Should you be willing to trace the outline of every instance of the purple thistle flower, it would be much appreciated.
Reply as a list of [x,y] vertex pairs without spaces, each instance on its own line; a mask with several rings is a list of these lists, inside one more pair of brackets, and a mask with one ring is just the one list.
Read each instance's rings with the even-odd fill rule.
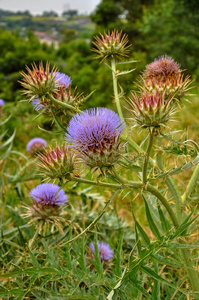
[[55,77],[55,81],[60,85],[66,87],[64,88],[68,88],[68,87],[71,83],[71,78],[67,75],[63,73],[58,72],[54,72]]
[[81,113],[77,114],[70,120],[68,128],[68,134],[66,134],[66,138],[75,146],[83,158],[84,162],[91,167],[98,167],[100,168],[112,166],[118,159],[119,142],[119,138],[124,127],[120,118],[115,112],[109,109],[105,108],[96,108],[92,109],[86,110]]
[[36,138],[31,139],[28,143],[27,146],[27,150],[32,154],[34,154],[38,152],[39,151],[44,150],[42,149],[47,147],[47,143],[44,139],[36,137]]
[[2,99],[0,99],[0,107],[4,106],[5,104],[4,100]]
[[[101,257],[101,261],[110,260],[113,256],[114,252],[111,248],[109,244],[104,242],[99,242],[97,243],[100,259]],[[95,249],[94,244],[92,241],[89,246],[89,247],[93,253],[95,253]]]
[[66,203],[67,201],[67,196],[63,190],[64,189],[58,190],[61,188],[57,185],[56,185],[49,183],[42,183],[35,188],[30,191],[30,196],[37,202],[43,205],[52,206],[60,206]]
[[40,103],[39,99],[37,98],[33,100],[32,99],[31,103],[36,111],[38,111],[42,109],[43,107],[44,109],[44,105]]
[[109,109],[105,108],[95,108],[93,109],[86,110],[81,113],[77,114],[73,117],[69,123],[68,129],[68,133],[66,136],[74,145],[74,146],[82,148],[82,149],[102,147],[104,143],[110,141],[116,137],[120,135],[124,127],[120,118],[115,112]]

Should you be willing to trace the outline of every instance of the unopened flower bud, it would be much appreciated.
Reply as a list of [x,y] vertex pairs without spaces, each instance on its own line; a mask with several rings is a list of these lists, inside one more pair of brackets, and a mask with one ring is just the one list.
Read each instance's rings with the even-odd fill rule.
[[42,153],[38,155],[39,162],[39,166],[47,179],[55,179],[64,178],[68,175],[72,173],[74,170],[74,154],[71,150],[70,147],[69,149],[65,143],[63,146],[58,145],[54,148],[47,149]]
[[140,126],[143,128],[152,127],[156,127],[165,126],[165,125],[169,120],[171,116],[174,112],[174,106],[172,103],[172,98],[165,100],[165,93],[160,93],[157,91],[153,94],[150,93],[145,91],[141,96],[140,96],[136,94],[132,94],[133,98],[128,101],[128,102],[132,108],[128,110],[133,114],[136,125]]
[[117,61],[119,61],[127,57],[129,52],[127,44],[128,44],[128,38],[126,34],[122,34],[122,31],[119,32],[115,30],[114,31],[106,33],[104,33],[104,35],[100,34],[100,36],[96,36],[94,41],[93,43],[95,47],[95,48],[91,49],[98,54],[95,58],[98,59],[102,59],[102,62],[114,59]]

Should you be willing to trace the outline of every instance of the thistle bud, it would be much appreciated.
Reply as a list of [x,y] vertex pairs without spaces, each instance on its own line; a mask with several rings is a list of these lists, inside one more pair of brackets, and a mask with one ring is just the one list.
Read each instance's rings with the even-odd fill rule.
[[4,100],[2,99],[0,99],[0,117],[2,113],[2,108],[5,104]]
[[[99,253],[100,258],[102,262],[105,261],[107,261],[113,258],[114,251],[111,248],[109,244],[101,241],[97,243],[97,246]],[[92,253],[95,253],[95,249],[94,244],[92,241],[89,246],[90,250],[91,248]]]
[[169,120],[171,116],[174,112],[174,107],[172,103],[172,98],[165,100],[165,93],[160,93],[156,90],[154,94],[144,91],[146,92],[140,96],[136,94],[132,94],[133,97],[134,98],[127,102],[131,105],[132,109],[128,110],[133,114],[136,125],[140,126],[143,128],[152,127],[156,127],[165,126],[165,125]]
[[102,63],[104,61],[108,61],[114,59],[117,61],[119,61],[127,57],[129,52],[127,44],[128,44],[128,38],[126,34],[122,34],[122,31],[119,32],[115,30],[114,31],[106,33],[104,33],[104,35],[100,34],[100,36],[96,36],[94,41],[93,43],[96,48],[93,48],[92,51],[96,52],[98,55],[94,58],[98,59],[102,59]]
[[51,148],[38,155],[39,162],[39,166],[47,179],[53,179],[64,178],[69,174],[71,174],[74,170],[74,153],[72,153],[71,149],[68,148],[66,144],[62,145],[64,146],[57,145],[56,148]]
[[118,115],[110,109],[104,108],[99,108],[93,109],[86,110],[81,113],[74,116],[69,123],[66,136],[67,140],[71,142],[75,148],[78,154],[82,159],[85,164],[92,168],[106,169],[116,164],[120,156],[120,137],[121,133],[124,128],[122,121]]
[[28,67],[26,67],[27,71],[27,74],[24,72],[21,73],[23,77],[23,81],[21,83],[24,88],[25,88],[24,93],[30,100],[31,101],[37,98],[42,99],[48,97],[48,94],[56,93],[58,85],[57,84],[55,80],[55,66],[50,73],[50,67],[48,63],[46,64],[46,68],[44,68],[42,61],[37,68],[35,62],[32,66],[32,70]]
[[153,62],[147,65],[142,77],[143,83],[143,87],[153,93],[156,89],[160,92],[164,92],[168,95],[175,94],[176,97],[179,97],[185,94],[191,82],[188,75],[184,80],[182,72],[180,69],[180,65],[171,58],[165,55],[160,57]]

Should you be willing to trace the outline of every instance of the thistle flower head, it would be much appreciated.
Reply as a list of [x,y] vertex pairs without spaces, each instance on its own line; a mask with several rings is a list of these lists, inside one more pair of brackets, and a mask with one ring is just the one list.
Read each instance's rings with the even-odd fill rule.
[[48,94],[56,93],[58,86],[58,85],[55,80],[55,67],[53,67],[51,73],[50,71],[50,67],[48,63],[46,63],[46,67],[44,69],[43,63],[41,62],[38,68],[35,62],[32,66],[32,70],[28,67],[26,67],[27,71],[27,74],[24,72],[21,73],[23,77],[23,81],[21,83],[24,88],[24,92],[30,100],[31,102],[33,99],[40,98],[38,99],[44,98],[48,96]]
[[31,154],[33,155],[38,153],[39,152],[43,150],[47,147],[47,143],[44,139],[36,137],[36,138],[31,139],[28,143],[27,145],[27,149],[30,153]]
[[100,34],[100,36],[96,36],[94,41],[93,43],[95,47],[91,50],[99,54],[94,58],[99,59],[97,58],[102,59],[102,62],[114,59],[117,61],[119,61],[127,57],[129,52],[127,44],[128,44],[128,38],[126,34],[122,34],[122,31],[119,32],[115,30],[114,31],[106,33],[104,33],[104,35]]
[[58,72],[54,72],[55,77],[55,81],[57,82],[59,86],[64,87],[66,90],[68,87],[71,83],[71,78],[67,75],[63,73]]
[[6,104],[5,103],[3,99],[0,99],[0,107],[2,107]]
[[176,62],[172,58],[165,55],[158,58],[153,62],[147,65],[145,70],[143,73],[143,82],[144,88],[146,88],[150,91],[152,92],[157,89],[160,92],[165,91],[168,95],[171,94],[176,94],[176,96],[182,96],[187,90],[191,82],[188,76],[184,79],[180,67],[180,65]]
[[172,98],[168,99],[165,102],[165,93],[160,93],[157,91],[153,94],[150,93],[146,91],[140,96],[136,94],[132,94],[133,98],[128,101],[128,102],[132,108],[128,110],[133,114],[136,124],[144,128],[151,127],[157,127],[164,126],[169,120],[171,116],[174,112],[174,107],[172,103]]
[[63,146],[58,145],[54,148],[51,148],[47,150],[45,149],[43,153],[41,153],[37,156],[39,160],[39,165],[43,173],[47,179],[54,179],[63,178],[70,174],[74,171],[74,154],[71,150],[65,143]]
[[63,229],[61,224],[62,222],[66,223],[65,218],[61,217],[62,209],[63,205],[67,202],[67,196],[63,190],[57,185],[49,183],[42,183],[30,191],[30,196],[32,200],[32,205],[29,207],[25,205],[26,210],[26,214],[22,215],[25,217],[31,217],[30,223],[35,222],[38,229],[39,233],[44,229],[44,224],[46,223],[48,227],[51,226],[51,231],[52,233],[55,226],[61,234],[64,234]]
[[[98,242],[97,245],[99,253],[99,255],[101,259],[101,261],[106,261],[110,260],[113,256],[114,252],[111,248],[109,244],[104,242]],[[89,246],[89,247],[93,253],[95,253],[95,249],[94,244],[92,241]]]
[[67,197],[65,193],[62,189],[60,190],[59,191],[60,187],[57,185],[56,185],[49,183],[42,183],[35,188],[30,191],[30,195],[36,202],[41,204],[45,206],[60,206],[66,203],[67,201]]
[[69,125],[67,131],[66,137],[73,145],[86,164],[91,167],[107,168],[111,166],[117,162],[119,155],[119,138],[124,127],[120,118],[115,112],[109,109],[105,108],[98,108],[86,110],[81,113],[77,114],[70,120]]

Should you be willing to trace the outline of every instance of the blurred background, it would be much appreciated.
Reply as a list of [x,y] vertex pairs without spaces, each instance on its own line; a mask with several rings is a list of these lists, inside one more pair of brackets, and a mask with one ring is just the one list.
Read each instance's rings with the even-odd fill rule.
[[[195,0],[106,0],[58,0],[54,1],[44,0],[0,0],[0,97],[6,102],[5,111],[12,112],[14,117],[9,124],[11,130],[17,126],[17,138],[14,145],[20,148],[20,143],[28,140],[36,135],[41,135],[37,125],[42,126],[46,129],[51,129],[51,124],[46,120],[41,119],[34,124],[30,121],[30,116],[35,113],[30,104],[20,102],[23,98],[21,91],[21,86],[19,82],[21,78],[20,72],[25,70],[26,65],[30,66],[32,62],[49,61],[51,66],[56,65],[60,71],[70,76],[73,83],[73,87],[77,86],[77,92],[88,94],[93,90],[97,90],[88,101],[85,107],[104,106],[113,107],[113,101],[112,84],[110,70],[104,65],[94,59],[95,55],[91,50],[93,37],[101,32],[115,29],[120,30],[128,34],[130,47],[130,60],[138,61],[133,66],[137,69],[132,73],[122,77],[120,83],[126,93],[127,98],[130,90],[134,89],[134,83],[146,65],[159,56],[167,54],[175,59],[179,63],[186,74],[190,74],[195,81],[194,85],[197,87],[199,79],[199,2]],[[192,105],[188,112],[186,108],[181,116],[181,126],[191,129],[194,136],[198,136],[198,113],[198,100],[196,96],[192,101]],[[198,88],[193,91],[198,95]],[[128,64],[126,68],[132,68]]]

